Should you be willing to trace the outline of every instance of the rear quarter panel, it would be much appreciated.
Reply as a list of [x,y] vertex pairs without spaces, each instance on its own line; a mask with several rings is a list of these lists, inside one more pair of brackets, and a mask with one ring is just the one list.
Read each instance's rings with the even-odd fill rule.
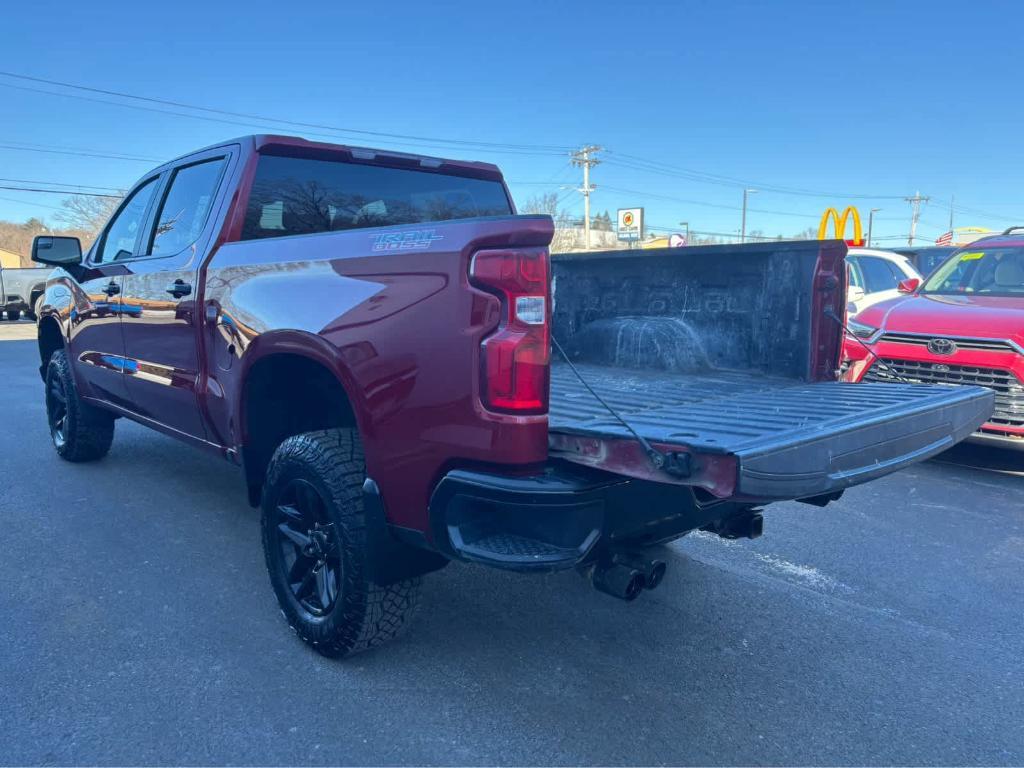
[[347,391],[364,444],[368,474],[380,484],[392,523],[425,530],[428,497],[439,475],[454,465],[477,463],[526,465],[543,461],[547,455],[547,416],[514,417],[485,412],[479,401],[479,342],[498,323],[497,299],[468,285],[468,267],[471,254],[482,247],[546,245],[553,234],[550,218],[526,216],[468,220],[228,243],[220,247],[206,266],[204,302],[210,324],[205,330],[208,376],[205,401],[214,438],[223,445],[240,447],[246,441],[242,405],[245,376],[254,363],[268,355],[286,353],[306,356],[331,369]]

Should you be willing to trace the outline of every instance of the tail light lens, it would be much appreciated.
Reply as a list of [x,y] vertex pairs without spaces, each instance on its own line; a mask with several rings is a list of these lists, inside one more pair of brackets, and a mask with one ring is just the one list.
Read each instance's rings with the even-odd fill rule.
[[548,254],[546,249],[523,249],[519,250],[482,250],[474,255],[470,268],[470,277],[473,284],[498,296],[502,303],[502,314],[498,329],[481,343],[482,372],[482,398],[485,406],[492,410],[525,414],[544,413],[548,410],[550,345]]

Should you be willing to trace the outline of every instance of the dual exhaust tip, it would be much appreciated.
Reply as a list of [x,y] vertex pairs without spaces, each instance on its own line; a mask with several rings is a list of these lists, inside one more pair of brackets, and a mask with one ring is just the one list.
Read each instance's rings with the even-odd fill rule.
[[594,565],[590,573],[590,580],[597,590],[626,601],[631,601],[637,598],[645,589],[650,590],[657,588],[662,582],[667,570],[667,565],[663,560],[645,558],[641,556],[615,555],[603,559]]

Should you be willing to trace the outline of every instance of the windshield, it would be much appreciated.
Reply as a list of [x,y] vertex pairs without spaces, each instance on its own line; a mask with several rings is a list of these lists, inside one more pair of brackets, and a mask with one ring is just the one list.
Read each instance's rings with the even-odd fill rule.
[[921,292],[927,294],[974,294],[1000,296],[1024,295],[1024,247],[985,247],[970,247],[955,254],[942,264],[926,282]]

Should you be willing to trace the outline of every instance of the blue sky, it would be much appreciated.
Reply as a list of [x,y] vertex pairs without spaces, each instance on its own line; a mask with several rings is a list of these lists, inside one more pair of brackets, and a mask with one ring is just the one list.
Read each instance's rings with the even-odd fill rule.
[[[594,211],[642,205],[650,223],[667,229],[686,219],[694,231],[737,232],[744,185],[762,190],[751,198],[748,228],[786,236],[815,225],[826,205],[878,208],[875,236],[896,238],[909,230],[910,206],[901,198],[919,190],[933,199],[923,210],[920,234],[933,238],[947,228],[951,194],[959,205],[954,224],[995,227],[1024,224],[1024,198],[1020,185],[1024,3],[815,2],[499,3],[476,2],[192,3],[15,2],[4,7],[6,34],[0,60],[3,71],[225,110],[341,128],[446,139],[468,144],[420,142],[319,131],[343,142],[496,162],[502,167],[518,202],[544,191],[558,192],[571,212],[583,211],[581,196],[561,186],[579,182],[579,171],[568,166],[567,148],[593,142],[608,149],[594,173]],[[149,108],[188,112],[194,117],[154,113],[55,93],[122,103],[120,99],[0,76],[0,178],[123,188],[162,160],[228,137],[271,129],[275,124],[136,102]],[[0,189],[0,218],[51,217],[61,196]],[[29,145],[154,159],[131,161],[24,150]],[[327,139],[308,130],[277,124],[277,131]]]

